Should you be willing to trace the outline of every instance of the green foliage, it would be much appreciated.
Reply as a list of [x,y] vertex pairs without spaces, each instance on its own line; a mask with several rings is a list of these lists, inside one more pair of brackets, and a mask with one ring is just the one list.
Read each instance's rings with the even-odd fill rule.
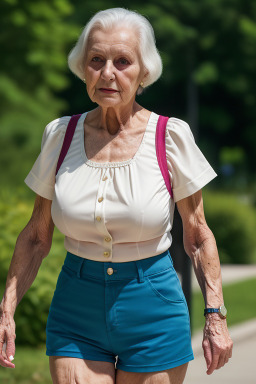
[[[12,1],[2,0],[1,5],[0,19],[2,30],[0,38],[1,53],[0,95],[1,99],[0,114],[0,162],[5,159],[11,162],[12,158],[9,154],[9,148],[13,148],[23,156],[32,149],[39,150],[43,130],[46,124],[58,116],[61,110],[66,110],[68,103],[55,94],[65,89],[69,83],[67,76],[67,52],[78,30],[76,26],[63,20],[72,14],[73,8],[68,0],[40,0],[35,2],[31,0]],[[1,173],[4,168],[1,167]]]
[[213,192],[209,190],[204,190],[203,194],[205,214],[206,220],[215,237],[221,262],[224,263],[245,264],[250,263],[255,259],[256,243],[255,231],[256,225],[256,213],[254,208],[251,204],[240,197],[230,193]]
[[245,158],[245,154],[243,148],[239,147],[229,148],[231,147],[222,147],[220,154],[220,159],[222,164],[241,164],[243,163]]
[[[49,255],[43,261],[36,278],[18,306],[15,313],[16,331],[17,336],[16,340],[16,344],[35,345],[46,341],[45,328],[50,304],[53,294],[60,269],[65,257],[66,252],[63,245],[63,235],[55,228],[52,248]],[[15,245],[18,235],[27,223],[32,213],[33,204],[21,193],[13,194],[6,190],[1,193],[0,208],[0,231],[1,235],[0,240],[1,257],[0,280],[0,301],[2,300],[8,271]]]

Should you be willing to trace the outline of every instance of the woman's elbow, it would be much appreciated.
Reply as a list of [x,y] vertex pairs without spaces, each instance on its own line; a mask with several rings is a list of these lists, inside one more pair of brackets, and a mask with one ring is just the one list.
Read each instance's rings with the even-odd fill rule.
[[17,239],[16,247],[29,250],[30,255],[35,255],[39,257],[44,258],[49,254],[52,244],[53,233],[54,229],[54,224],[50,222],[47,227],[40,222],[35,219],[35,217],[32,217],[24,228],[19,235]]
[[190,258],[193,258],[197,256],[201,251],[207,247],[207,244],[214,242],[216,244],[215,238],[212,231],[211,230],[208,226],[206,222],[199,224],[198,223],[194,225],[193,224],[189,224],[184,227],[183,228],[183,239],[185,252],[187,253]]

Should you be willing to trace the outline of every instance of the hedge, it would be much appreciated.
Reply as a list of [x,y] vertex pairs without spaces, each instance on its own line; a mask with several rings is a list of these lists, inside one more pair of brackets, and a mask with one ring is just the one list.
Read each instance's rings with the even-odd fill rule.
[[251,263],[255,260],[256,240],[255,232],[256,224],[256,217],[255,208],[245,199],[238,195],[225,192],[219,192],[207,190],[203,190],[203,195],[205,215],[208,226],[212,231],[215,237],[220,257],[221,263],[246,264]]

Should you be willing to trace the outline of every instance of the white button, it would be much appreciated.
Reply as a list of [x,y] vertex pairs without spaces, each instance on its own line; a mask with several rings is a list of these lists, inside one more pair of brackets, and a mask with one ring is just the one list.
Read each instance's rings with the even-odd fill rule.
[[108,242],[112,240],[111,239],[110,237],[105,237],[104,240]]
[[103,197],[100,197],[98,200],[98,202],[102,202],[103,201]]
[[97,216],[96,219],[97,221],[101,221],[101,217],[99,216]]

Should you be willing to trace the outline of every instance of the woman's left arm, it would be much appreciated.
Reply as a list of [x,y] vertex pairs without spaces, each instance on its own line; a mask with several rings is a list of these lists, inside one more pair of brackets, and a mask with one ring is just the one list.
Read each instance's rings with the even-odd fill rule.
[[[219,257],[215,239],[213,234],[206,222],[204,213],[202,191],[201,190],[188,197],[180,200],[176,202],[179,213],[182,219],[184,248],[187,254],[190,258],[205,301],[205,308],[218,308],[224,304],[222,288],[221,270]],[[203,340],[202,345],[207,366],[207,374],[211,374],[215,369],[219,369],[227,363],[232,354],[233,343],[228,332],[226,319],[221,318],[218,313],[206,314],[206,321],[204,329]]]

